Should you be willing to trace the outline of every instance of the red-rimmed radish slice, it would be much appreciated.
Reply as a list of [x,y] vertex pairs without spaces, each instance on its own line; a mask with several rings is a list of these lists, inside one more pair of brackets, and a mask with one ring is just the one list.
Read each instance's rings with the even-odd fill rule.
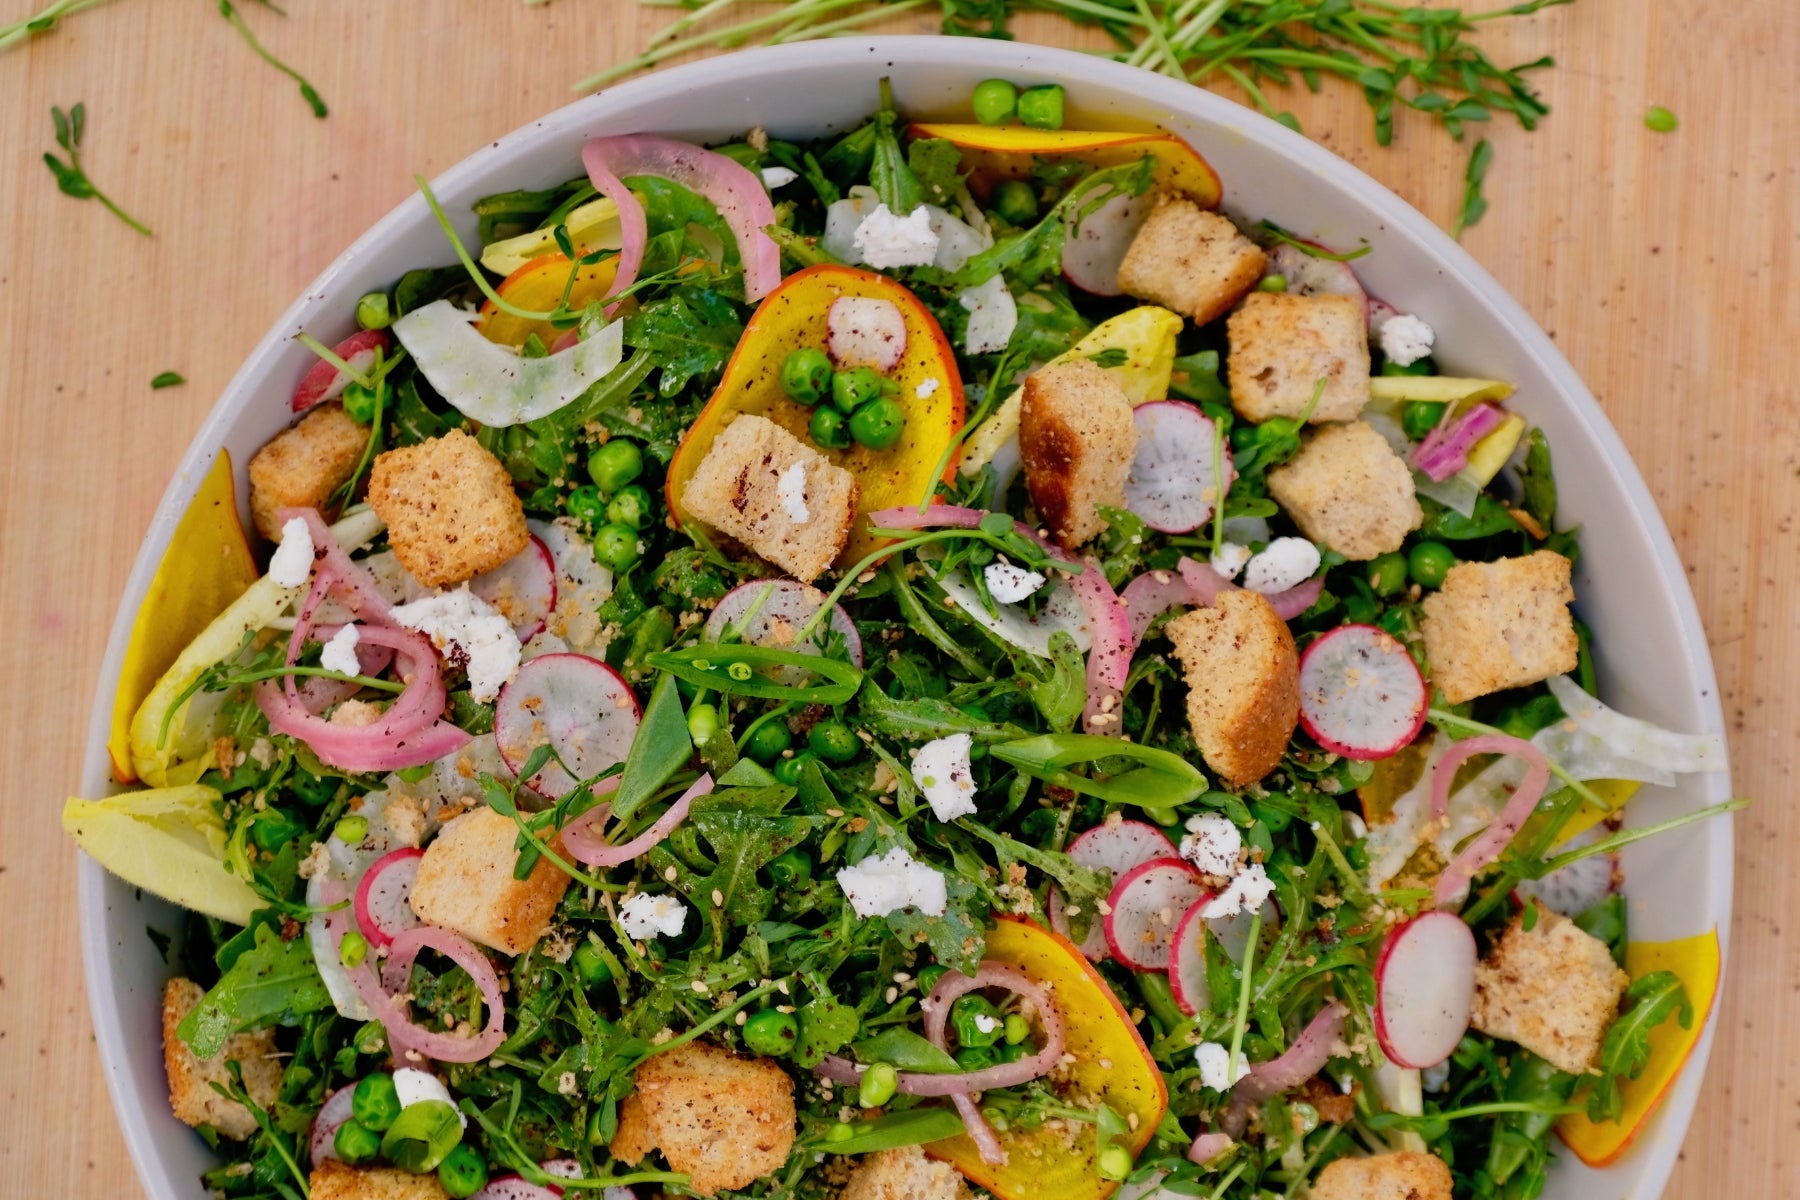
[[1114,296],[1121,294],[1117,272],[1132,242],[1149,214],[1153,197],[1147,195],[1136,197],[1121,193],[1107,200],[1081,220],[1079,226],[1073,224],[1074,212],[1065,225],[1065,236],[1062,254],[1062,273],[1071,284],[1092,294]]
[[[825,597],[819,590],[790,579],[756,580],[734,589],[719,601],[705,624],[707,640],[717,641],[724,637],[728,628],[736,627],[743,641],[750,645],[773,646],[805,653],[819,653],[816,643],[797,644],[795,637],[816,614]],[[842,636],[850,662],[860,668],[864,661],[862,641],[852,620],[841,606],[834,606],[829,619],[830,628]],[[796,686],[803,682],[806,673],[797,669],[780,669],[775,676],[783,682]]]
[[358,927],[370,943],[378,947],[387,947],[398,934],[422,923],[409,906],[409,895],[425,851],[408,847],[394,850],[373,863],[358,882],[354,898],[354,913]]
[[[1311,255],[1299,246],[1281,243],[1268,252],[1267,274],[1279,274],[1286,280],[1288,293],[1306,296],[1333,294],[1352,296],[1368,306],[1367,294],[1347,263]],[[1328,247],[1308,241],[1306,245],[1323,252],[1334,253]]]
[[1401,642],[1380,628],[1369,625],[1345,625],[1323,634],[1309,646],[1299,661],[1300,723],[1322,747],[1351,759],[1374,760],[1389,757],[1413,741],[1425,723],[1428,698],[1425,682]]
[[[1073,941],[1073,930],[1069,906],[1059,889],[1051,888],[1047,907],[1047,916],[1053,931]],[[1100,961],[1107,956],[1108,951],[1101,914],[1093,913],[1085,936],[1077,947],[1090,961]]]
[[347,1085],[330,1094],[314,1118],[309,1133],[309,1152],[312,1165],[316,1168],[325,1161],[342,1158],[335,1149],[335,1136],[338,1129],[352,1117],[354,1085]]
[[[1614,889],[1618,863],[1616,854],[1597,854],[1573,862],[1537,880],[1522,880],[1514,890],[1521,901],[1534,899],[1552,911],[1564,916],[1573,917],[1606,899]],[[1607,832],[1602,826],[1596,826],[1564,842],[1558,850],[1577,849],[1591,844]]]
[[1159,971],[1168,969],[1176,926],[1181,917],[1207,893],[1199,875],[1186,861],[1175,858],[1155,859],[1133,868],[1116,884],[1108,902],[1111,910],[1103,922],[1108,945],[1115,959],[1136,970]]
[[545,1161],[539,1164],[539,1169],[545,1173],[554,1177],[570,1179],[582,1179],[585,1174],[581,1165],[577,1160],[567,1157],[562,1157]]
[[[291,404],[292,412],[299,413],[339,397],[352,380],[330,362],[322,359],[310,368],[293,393]],[[358,373],[366,372],[374,363],[376,351],[391,346],[391,336],[384,331],[364,329],[333,346],[333,353]]]
[[509,1174],[490,1179],[486,1185],[472,1195],[471,1200],[558,1200],[565,1195],[563,1189],[552,1186],[543,1186],[534,1184],[515,1174]]
[[1399,315],[1399,311],[1384,300],[1371,295],[1367,297],[1368,327],[1371,340],[1375,341],[1379,338],[1382,326],[1389,320]]
[[522,643],[542,630],[557,601],[556,565],[552,553],[540,538],[532,534],[525,549],[502,565],[470,580],[469,587],[474,594],[489,603],[507,619]]
[[1234,473],[1229,447],[1219,447],[1219,459],[1225,474],[1223,489],[1213,472],[1216,434],[1214,423],[1193,405],[1178,401],[1159,401],[1138,406],[1132,415],[1138,438],[1134,459],[1124,487],[1127,508],[1159,532],[1186,533],[1196,529],[1210,517],[1220,493],[1229,487]]
[[[1078,836],[1070,845],[1067,852],[1072,860],[1081,866],[1109,871],[1115,883],[1133,868],[1154,859],[1178,857],[1177,847],[1157,827],[1141,821],[1121,821],[1116,823],[1099,825]],[[1087,957],[1095,961],[1105,958],[1108,952],[1102,921],[1095,918],[1080,948]],[[1053,889],[1050,896],[1048,914],[1054,929],[1068,936],[1069,920],[1066,911],[1067,903],[1058,891]]]
[[834,364],[841,368],[868,366],[882,372],[892,370],[903,357],[907,341],[905,318],[895,303],[886,299],[846,296],[841,296],[832,302],[827,312],[828,352]]
[[1442,1063],[1453,1052],[1469,1026],[1472,1011],[1477,950],[1473,933],[1457,914],[1435,910],[1416,917],[1391,930],[1382,944],[1375,971],[1377,994],[1373,1023],[1382,1049],[1397,1066],[1421,1070]]
[[[1249,940],[1254,913],[1248,910],[1242,910],[1230,916],[1207,919],[1207,931],[1217,940],[1229,959],[1235,963],[1242,963]],[[1258,911],[1261,917],[1259,937],[1280,927],[1280,909],[1272,898],[1265,901]]]
[[1212,897],[1211,893],[1204,893],[1188,910],[1176,925],[1168,969],[1174,1001],[1184,1014],[1193,1015],[1210,1007],[1212,997],[1206,974],[1205,951],[1208,923],[1201,915],[1201,910]]
[[581,654],[546,654],[523,664],[498,695],[494,720],[496,743],[509,768],[517,773],[538,745],[551,745],[563,763],[553,760],[525,783],[542,795],[560,799],[580,782],[625,759],[642,717],[637,698],[622,677],[605,663]]

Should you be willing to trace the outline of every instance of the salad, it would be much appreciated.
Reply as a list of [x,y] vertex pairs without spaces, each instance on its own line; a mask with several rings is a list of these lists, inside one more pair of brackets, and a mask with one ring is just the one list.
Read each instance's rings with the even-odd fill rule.
[[220,1197],[784,1196],[854,1200],[1538,1196],[1560,1142],[1593,1165],[1623,1154],[1699,1035],[1718,975],[1717,936],[1646,944],[1628,931],[1617,850],[1721,810],[1621,830],[1633,791],[1722,765],[1720,739],[1660,730],[1596,699],[1592,635],[1570,611],[1580,532],[1559,523],[1550,447],[1497,380],[1440,374],[1430,321],[1367,294],[1346,251],[1219,209],[1221,182],[1196,149],[1168,134],[1064,130],[1062,90],[985,81],[967,124],[907,122],[889,101],[844,136],[803,144],[756,131],[712,149],[644,134],[590,140],[569,183],[478,200],[479,248],[467,250],[421,180],[459,262],[419,268],[363,298],[290,399],[295,420],[247,466],[257,550],[237,527],[232,464],[222,455],[176,533],[133,634],[110,746],[121,795],[67,803],[64,826],[102,865],[185,911],[180,929],[150,930],[171,969],[162,1018],[172,1111],[219,1151],[203,1186]]

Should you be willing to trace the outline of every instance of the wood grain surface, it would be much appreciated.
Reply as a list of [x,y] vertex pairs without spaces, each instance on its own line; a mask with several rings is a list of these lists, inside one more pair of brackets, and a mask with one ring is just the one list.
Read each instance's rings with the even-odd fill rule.
[[[315,121],[291,84],[253,56],[206,0],[113,0],[0,57],[0,761],[7,773],[0,808],[0,1193],[23,1196],[138,1197],[94,1054],[78,950],[74,851],[58,830],[57,809],[75,783],[92,688],[119,593],[151,510],[206,410],[271,321],[346,244],[409,193],[413,172],[437,173],[481,144],[568,100],[573,81],[630,53],[671,14],[615,0],[565,0],[529,9],[516,0],[291,0],[287,20],[255,4],[242,6],[269,46],[308,73],[333,109]],[[1800,348],[1800,88],[1800,9],[1793,0],[1583,0],[1488,32],[1497,60],[1559,59],[1541,81],[1553,113],[1533,135],[1496,125],[1491,212],[1464,242],[1555,338],[1621,430],[1671,528],[1698,599],[1723,688],[1737,791],[1758,801],[1739,817],[1736,913],[1718,1042],[1669,1198],[1800,1196],[1800,888],[1795,869],[1800,813],[1793,800],[1800,715],[1800,394],[1793,357]],[[1284,96],[1310,132],[1443,223],[1455,213],[1465,152],[1422,122],[1402,119],[1393,148],[1376,148],[1360,97],[1330,86],[1321,96]],[[39,157],[53,146],[49,108],[87,101],[87,165],[94,180],[156,231],[143,239],[92,204],[61,197]],[[1099,43],[1047,17],[1019,25],[1027,39],[1083,47]],[[1641,120],[1652,102],[1680,114],[1679,132],[1653,135]],[[186,386],[152,392],[148,381],[164,369],[182,372]],[[888,30],[934,33],[934,20],[909,13]],[[0,0],[0,19],[12,19],[37,0]]]

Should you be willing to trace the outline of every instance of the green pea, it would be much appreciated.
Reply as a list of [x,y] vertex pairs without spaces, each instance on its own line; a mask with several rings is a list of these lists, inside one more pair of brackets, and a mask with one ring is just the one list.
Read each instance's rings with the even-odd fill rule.
[[1402,408],[1401,423],[1406,436],[1414,441],[1422,440],[1436,428],[1442,417],[1445,405],[1438,402],[1409,402]]
[[651,523],[654,512],[653,500],[647,489],[636,484],[626,486],[615,494],[605,509],[605,515],[608,522],[638,530],[642,530]]
[[359,967],[365,959],[369,948],[365,938],[360,932],[350,931],[345,933],[340,943],[340,959],[344,966],[351,969]]
[[844,416],[833,408],[822,405],[813,411],[808,427],[808,431],[812,441],[822,448],[835,449],[845,449],[852,443]]
[[1059,85],[1043,85],[1026,89],[1018,96],[1017,113],[1020,122],[1029,127],[1050,130],[1061,129],[1064,118],[1064,89]]
[[485,1161],[473,1147],[463,1144],[454,1148],[438,1166],[438,1179],[445,1192],[455,1200],[465,1200],[486,1187],[489,1176]]
[[709,702],[693,704],[687,711],[687,723],[689,735],[696,746],[705,746],[718,731],[720,724],[720,715],[717,707]]
[[985,125],[998,125],[1009,121],[1014,115],[1019,97],[1018,90],[1014,84],[1004,79],[992,78],[976,84],[971,97],[971,109],[977,121]]
[[602,985],[613,979],[611,969],[602,952],[589,941],[584,940],[576,948],[571,959],[571,964],[581,982],[589,988]]
[[619,524],[607,524],[600,528],[595,535],[593,547],[596,560],[615,572],[622,572],[636,564],[641,556],[641,545],[638,532],[630,527]]
[[978,1047],[966,1046],[959,1049],[954,1057],[960,1069],[965,1072],[983,1070],[999,1064],[999,1057],[994,1048],[986,1046]]
[[367,1128],[355,1120],[348,1120],[339,1126],[333,1141],[334,1147],[343,1161],[353,1166],[360,1166],[373,1161],[379,1152],[381,1139],[378,1133]]
[[834,372],[829,357],[822,351],[815,348],[803,347],[790,352],[783,361],[780,373],[780,385],[787,396],[799,403],[810,407],[819,403],[831,390]]
[[831,397],[833,406],[841,413],[847,415],[882,394],[884,381],[881,375],[869,367],[860,366],[835,374],[832,380]]
[[817,761],[816,756],[809,751],[801,751],[788,758],[780,759],[771,770],[778,782],[788,786],[797,786],[803,766],[809,761]]
[[1125,1179],[1130,1172],[1133,1165],[1132,1155],[1124,1146],[1114,1143],[1106,1146],[1100,1153],[1097,1160],[1097,1169],[1100,1176],[1104,1179],[1116,1181]]
[[341,817],[333,826],[333,835],[347,845],[353,846],[358,844],[367,836],[368,824],[367,818],[354,814]]
[[747,1019],[743,1029],[743,1038],[747,1047],[758,1054],[771,1057],[783,1057],[792,1050],[798,1039],[798,1023],[794,1015],[771,1008],[756,1012]]
[[898,1072],[892,1063],[878,1061],[869,1065],[860,1080],[858,1097],[861,1108],[878,1108],[893,1098],[898,1090]]
[[881,450],[891,447],[898,441],[905,427],[904,412],[895,400],[882,395],[864,404],[851,415],[848,423],[851,436],[855,441],[872,449]]
[[1661,133],[1675,132],[1679,124],[1678,116],[1665,106],[1653,105],[1645,113],[1644,124],[1650,131]]
[[951,1008],[950,1022],[960,1045],[965,1048],[983,1048],[992,1046],[1001,1039],[1004,1021],[996,1007],[983,996],[969,995],[958,999]]
[[1456,557],[1449,547],[1438,541],[1424,541],[1415,545],[1411,550],[1408,557],[1409,572],[1414,581],[1426,588],[1438,588],[1443,584],[1446,574],[1456,563]]
[[947,971],[947,968],[941,965],[933,964],[920,969],[916,974],[916,978],[921,994],[928,995]]
[[289,784],[290,788],[302,801],[311,806],[320,806],[331,800],[336,794],[339,780],[329,777],[316,777],[304,772],[297,772]]
[[999,217],[1016,226],[1027,226],[1035,221],[1039,211],[1039,203],[1036,193],[1028,181],[1018,179],[1004,181],[993,192],[990,203],[992,209]]
[[788,850],[766,864],[771,878],[777,888],[784,890],[803,888],[811,881],[813,866],[810,856],[803,850],[797,847]]
[[1003,1024],[1003,1037],[1008,1046],[1017,1046],[1023,1044],[1030,1035],[1031,1030],[1029,1021],[1022,1015],[1016,1013],[1007,1015]]
[[359,383],[351,382],[342,393],[341,399],[345,413],[358,423],[367,424],[373,421],[375,413],[375,391]]
[[393,1076],[386,1072],[374,1072],[359,1080],[352,1092],[352,1115],[357,1122],[373,1132],[385,1132],[399,1116],[402,1108]]
[[848,1140],[856,1134],[852,1126],[844,1122],[836,1122],[827,1130],[827,1140],[831,1142],[839,1142]]
[[1257,289],[1262,292],[1279,294],[1288,291],[1288,282],[1285,276],[1281,274],[1272,274],[1264,277],[1258,282]]
[[834,718],[818,721],[808,733],[808,745],[812,752],[821,758],[834,763],[844,763],[856,758],[862,748],[861,742],[847,724]]
[[1309,1134],[1317,1129],[1320,1120],[1320,1116],[1316,1107],[1304,1102],[1298,1102],[1291,1106],[1290,1111],[1294,1117],[1299,1119],[1301,1135]]
[[567,514],[583,525],[591,528],[605,523],[606,502],[600,487],[589,484],[576,487],[564,501]]
[[607,493],[615,493],[638,478],[644,468],[643,454],[637,444],[628,440],[614,438],[591,452],[586,464],[589,477],[598,488]]
[[1397,551],[1383,554],[1371,561],[1368,568],[1368,581],[1371,588],[1377,595],[1384,597],[1396,595],[1407,586],[1407,558]]
[[752,733],[745,747],[745,754],[753,760],[766,766],[775,762],[791,745],[793,738],[784,720],[777,718],[758,725]]
[[389,297],[385,291],[372,291],[365,294],[358,299],[355,309],[355,319],[361,328],[367,330],[379,330],[387,328],[393,321]]

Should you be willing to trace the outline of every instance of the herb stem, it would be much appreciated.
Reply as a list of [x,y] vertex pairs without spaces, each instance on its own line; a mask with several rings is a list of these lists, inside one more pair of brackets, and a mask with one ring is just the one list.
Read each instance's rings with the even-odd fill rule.
[[238,13],[230,0],[218,0],[218,11],[238,32],[251,49],[268,64],[287,76],[299,85],[300,92],[316,118],[324,119],[329,111],[324,101],[310,82],[296,70],[264,47]]
[[1227,1079],[1234,1085],[1244,1037],[1246,1032],[1250,1002],[1252,976],[1261,928],[1261,911],[1259,907],[1253,914],[1246,943],[1241,971],[1239,992],[1233,1024],[1233,1032],[1227,1062]]

